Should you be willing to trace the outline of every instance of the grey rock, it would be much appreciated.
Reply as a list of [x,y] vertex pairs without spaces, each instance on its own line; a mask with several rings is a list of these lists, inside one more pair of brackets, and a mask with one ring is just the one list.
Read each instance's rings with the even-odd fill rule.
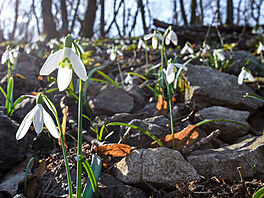
[[186,161],[178,151],[163,147],[152,149],[140,149],[132,151],[129,155],[123,158],[122,160],[115,164],[114,168],[112,170],[113,175],[119,180],[125,183],[130,184],[139,184],[143,182],[149,182],[156,185],[167,187],[175,187],[177,182],[185,182],[196,180],[200,181],[200,176],[198,175],[196,170]]
[[[234,63],[232,67],[229,70],[228,68],[228,72],[233,73],[231,74],[239,75],[240,71],[241,73],[241,68],[245,66],[252,72],[254,73],[258,71],[261,67],[258,66],[260,66],[259,62],[253,54],[249,52],[240,50],[242,51],[234,51],[232,54],[232,58],[230,62],[230,64]],[[250,60],[248,66],[247,64],[248,60]]]
[[135,105],[134,104],[134,109],[132,110],[136,110],[140,109],[145,106],[146,102],[147,101],[145,92],[136,85],[128,85],[125,90],[133,97]]
[[[144,120],[137,119],[131,120],[128,124],[134,125],[139,127],[150,132],[150,133],[158,138],[162,138],[166,136],[171,131],[167,128],[165,128],[168,123],[169,125],[169,120],[163,116],[156,116],[156,117],[144,119]],[[135,129],[133,129],[129,127],[122,127],[120,133],[120,137],[122,137],[126,134],[129,134],[123,143],[130,144],[128,145],[146,148],[149,147],[154,140],[149,136],[145,133]]]
[[[249,125],[246,121],[251,113],[247,111],[235,110],[224,107],[218,106],[213,106],[211,107],[205,108],[199,111],[195,114],[195,118],[196,122],[197,122],[209,119],[227,119],[237,121],[242,123],[246,125]],[[223,141],[227,143],[232,143],[237,139],[242,136],[248,133],[249,129],[250,128],[236,123],[219,121],[214,121],[216,122],[211,122],[201,126],[202,129],[209,133],[217,129],[221,130],[221,134],[218,138]]]
[[123,112],[128,113],[133,109],[134,103],[133,98],[126,92],[123,89],[111,86],[104,86],[101,90],[100,94],[98,94],[95,98],[90,100],[89,104],[95,115],[112,115],[116,113],[120,113]]
[[260,137],[255,137],[247,139],[239,143],[217,149],[211,149],[200,151],[194,151],[191,155],[187,157],[188,162],[197,170],[199,174],[209,178],[213,176],[219,177],[220,176],[225,179],[233,179],[240,180],[239,175],[237,171],[237,167],[242,167],[243,178],[256,177],[260,179],[264,179],[264,173],[263,169],[264,163],[264,154],[263,156],[264,148],[264,136]]
[[1,112],[0,113],[0,172],[4,174],[18,164],[23,161],[24,155],[25,152],[28,145],[27,139],[25,137],[21,140],[16,140],[16,132],[18,128],[18,125],[12,120]]
[[27,98],[23,100],[15,107],[14,112],[12,116],[12,118],[13,118],[19,122],[23,122],[22,121],[27,114],[34,108],[36,104],[36,100],[33,98]]
[[247,110],[252,111],[262,106],[262,103],[253,99],[246,98],[242,97],[247,93],[255,93],[253,90],[243,83],[242,85],[238,85],[236,76],[227,74],[211,68],[188,64],[188,71],[179,77],[179,84],[182,89],[185,85],[185,101],[192,109],[199,110],[211,106],[225,106],[234,109]]
[[131,198],[147,198],[146,194],[140,189],[125,184],[117,180],[116,178],[109,174],[102,174],[99,179],[98,186],[100,194],[101,197],[114,198],[124,198],[122,197]]

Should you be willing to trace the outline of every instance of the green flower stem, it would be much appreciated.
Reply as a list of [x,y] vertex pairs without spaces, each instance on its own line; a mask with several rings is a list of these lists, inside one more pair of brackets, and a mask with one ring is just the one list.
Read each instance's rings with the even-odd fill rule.
[[148,49],[147,42],[145,39],[145,49],[146,63],[146,71],[145,75],[147,76],[149,71],[148,70],[148,52],[147,47]]
[[[82,154],[82,116],[83,98],[83,82],[84,81],[80,80],[79,89],[79,94],[78,111],[78,139],[77,152],[77,156]],[[79,161],[77,163],[77,177],[76,194],[77,198],[81,198],[81,179],[82,163],[83,162]]]
[[211,119],[209,120],[205,120],[200,122],[196,124],[197,127],[202,125],[208,123],[216,121],[222,121],[234,123],[239,124],[246,127],[250,127],[250,126],[244,123],[238,121],[226,119]]
[[43,94],[42,95],[46,103],[52,111],[54,115],[59,129],[61,142],[63,153],[64,160],[66,169],[67,178],[69,190],[69,197],[72,198],[73,198],[73,194],[71,178],[69,166],[67,158],[67,155],[65,145],[64,139],[61,126],[57,112],[57,111],[53,103]]
[[160,68],[161,76],[161,81],[162,95],[164,98],[164,80],[162,79],[166,79],[164,77],[163,67],[164,69],[164,63],[163,59],[164,59],[163,55],[163,51],[161,48],[161,70]]
[[9,58],[8,60],[8,81],[7,81],[8,83],[11,76],[11,63]]
[[172,140],[172,148],[175,149],[175,145],[174,132],[173,119],[172,110],[172,106],[171,97],[172,99],[171,94],[171,88],[166,79],[165,80],[167,88],[168,101],[169,105],[170,121],[171,128]]
[[125,86],[122,74],[121,68],[118,60],[117,59],[117,64],[120,76],[123,88],[125,88]]

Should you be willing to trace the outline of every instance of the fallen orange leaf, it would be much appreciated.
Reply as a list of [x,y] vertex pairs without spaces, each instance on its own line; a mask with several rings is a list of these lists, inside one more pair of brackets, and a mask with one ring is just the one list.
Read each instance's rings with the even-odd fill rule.
[[[67,150],[68,147],[66,143],[66,136],[65,138],[66,128],[67,118],[68,106],[66,106],[64,110],[63,121],[62,122],[61,129],[62,127],[62,132],[64,140],[64,144]],[[58,143],[61,147],[61,140],[62,139],[58,138]]]
[[94,148],[95,151],[100,155],[101,155],[105,156],[110,155],[114,157],[123,157],[127,155],[131,152],[131,147],[129,145],[121,144],[107,144],[109,145],[104,145],[97,147]]
[[[197,130],[197,129],[196,125],[189,125],[181,131],[174,134],[174,138],[176,149],[179,150],[183,149],[184,147],[188,147],[192,145],[197,139],[199,137],[199,133]],[[172,139],[172,134],[168,134],[165,138],[159,140],[167,147],[172,147],[172,143],[173,137]],[[155,141],[151,143],[152,147],[158,147],[158,145],[156,141]]]

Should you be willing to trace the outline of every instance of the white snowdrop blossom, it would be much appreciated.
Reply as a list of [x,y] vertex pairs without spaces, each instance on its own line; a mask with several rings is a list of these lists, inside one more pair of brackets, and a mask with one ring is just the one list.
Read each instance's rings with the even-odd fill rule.
[[166,37],[165,40],[165,44],[168,45],[170,44],[171,41],[176,47],[178,43],[178,39],[176,34],[173,30],[169,30],[169,32]]
[[213,52],[214,59],[216,60],[217,59],[221,61],[224,61],[225,59],[224,50],[222,49],[215,49]]
[[148,39],[152,38],[152,45],[153,49],[157,49],[159,44],[159,41],[162,41],[163,43],[164,39],[160,34],[155,31],[153,32],[155,33],[148,34],[144,36],[144,40],[150,40]]
[[210,50],[210,46],[207,44],[203,44],[202,51],[203,54],[205,54]]
[[115,48],[109,49],[107,51],[108,54],[110,54],[110,60],[114,61],[117,57],[117,55],[122,56],[123,56],[123,53],[119,50],[118,50],[116,46]]
[[144,41],[141,39],[139,39],[137,47],[139,49],[144,48],[145,50],[146,45]]
[[187,71],[187,67],[181,64],[177,63],[171,63],[169,60],[170,64],[169,62],[167,69],[168,70],[164,69],[163,70],[166,76],[166,78],[169,84],[170,84],[174,81],[175,77],[175,74],[177,71],[176,67],[180,69],[182,69],[186,71]]
[[11,64],[14,64],[14,57],[11,51],[11,50],[10,46],[7,46],[5,51],[2,56],[1,61],[2,64],[6,63],[6,61],[10,60]]
[[255,80],[252,74],[243,67],[238,77],[238,84],[240,85],[242,84],[244,79],[247,79],[252,82],[255,82]]
[[131,84],[132,85],[133,84],[133,80],[130,74],[127,74],[127,77],[125,79],[125,83],[127,84]]
[[[72,51],[70,47],[66,47],[70,45],[67,45],[65,43],[65,47],[63,49],[56,52],[50,55],[45,62],[40,71],[40,75],[48,75],[52,72],[57,68],[58,68],[57,80],[58,84],[59,91],[62,91],[66,89],[69,85],[71,81],[72,77],[73,69],[77,76],[84,81],[88,80],[87,79],[87,73],[84,65],[80,58]],[[64,40],[67,40],[67,36],[66,39]]]
[[54,138],[60,138],[60,135],[52,118],[43,107],[40,101],[40,104],[39,101],[39,97],[43,97],[39,95],[36,99],[37,100],[37,104],[36,105],[25,117],[19,127],[16,134],[16,139],[19,140],[23,138],[26,134],[30,127],[32,122],[34,122],[33,123],[35,130],[38,134],[42,131],[43,127],[44,124]]
[[[50,49],[54,49],[55,46],[58,46],[56,47],[60,46],[60,44],[58,40],[56,39],[52,39],[46,44]],[[63,40],[64,40],[64,39],[63,38]]]
[[182,55],[186,53],[187,51],[191,54],[195,53],[194,52],[192,47],[191,47],[186,43],[184,47],[182,49],[180,53]]
[[257,54],[260,54],[263,50],[264,52],[264,45],[260,42],[257,50]]
[[125,44],[123,45],[122,46],[121,50],[124,51],[124,50],[128,50],[128,46]]

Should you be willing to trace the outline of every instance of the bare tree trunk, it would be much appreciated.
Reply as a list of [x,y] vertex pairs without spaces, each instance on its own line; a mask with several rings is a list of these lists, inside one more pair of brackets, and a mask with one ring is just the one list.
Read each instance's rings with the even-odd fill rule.
[[188,23],[185,11],[184,7],[184,3],[183,0],[180,0],[181,12],[184,23],[184,25],[188,25]]
[[126,22],[125,24],[126,20],[126,5],[125,7],[126,3],[124,1],[123,8],[123,36],[126,35]]
[[238,6],[237,9],[237,18],[236,25],[239,25],[240,19],[240,14],[241,8],[242,0],[239,0]]
[[139,8],[137,8],[134,18],[134,19],[133,23],[129,32],[129,35],[130,37],[135,27],[136,23],[139,10]]
[[196,14],[197,4],[196,0],[192,0],[191,3],[191,19],[190,24],[197,24],[197,19]]
[[80,2],[80,0],[78,0],[77,3],[74,13],[74,14],[71,26],[70,31],[71,32],[73,32],[73,30],[75,23],[77,15]]
[[177,6],[177,0],[173,0],[173,9],[174,15],[173,24],[174,22],[177,26],[179,24],[178,19]]
[[40,36],[40,29],[39,24],[40,26],[39,21],[39,20],[36,13],[35,6],[35,0],[32,0],[32,9],[31,7],[34,16],[36,20],[37,31]]
[[203,0],[201,0],[199,1],[200,7],[200,13],[201,11],[200,16],[199,22],[202,26],[203,24],[204,15],[203,6]]
[[10,38],[8,39],[13,40],[14,40],[15,30],[16,32],[17,26],[18,12],[19,2],[20,4],[19,0],[16,0],[15,3],[15,17],[13,29],[11,35],[10,33]]
[[227,0],[227,12],[226,16],[227,14],[226,24],[229,25],[233,25],[233,0]]
[[41,3],[42,8],[43,26],[43,34],[44,32],[47,36],[46,39],[48,39],[52,38],[57,37],[57,34],[55,22],[53,20],[53,16],[51,11],[52,1],[53,0],[42,0]]
[[144,34],[148,33],[147,32],[147,28],[145,18],[145,13],[144,6],[142,0],[138,0],[138,7],[140,8],[142,19]]
[[217,11],[218,13],[217,18],[217,22],[221,22],[219,23],[222,24],[221,17],[220,7],[221,9],[220,5],[220,1],[222,0],[217,0]]
[[88,38],[92,38],[93,34],[94,34],[93,29],[94,24],[95,20],[96,14],[97,9],[96,0],[88,0],[88,2],[85,16],[84,23],[83,21],[80,33],[81,35]]
[[67,11],[66,4],[65,0],[60,0],[61,8],[62,25],[61,30],[63,35],[69,34],[68,33],[68,20]]
[[100,24],[100,35],[103,39],[105,36],[104,28],[105,26],[105,21],[104,17],[105,13],[105,7],[104,0],[100,0],[101,8]]

